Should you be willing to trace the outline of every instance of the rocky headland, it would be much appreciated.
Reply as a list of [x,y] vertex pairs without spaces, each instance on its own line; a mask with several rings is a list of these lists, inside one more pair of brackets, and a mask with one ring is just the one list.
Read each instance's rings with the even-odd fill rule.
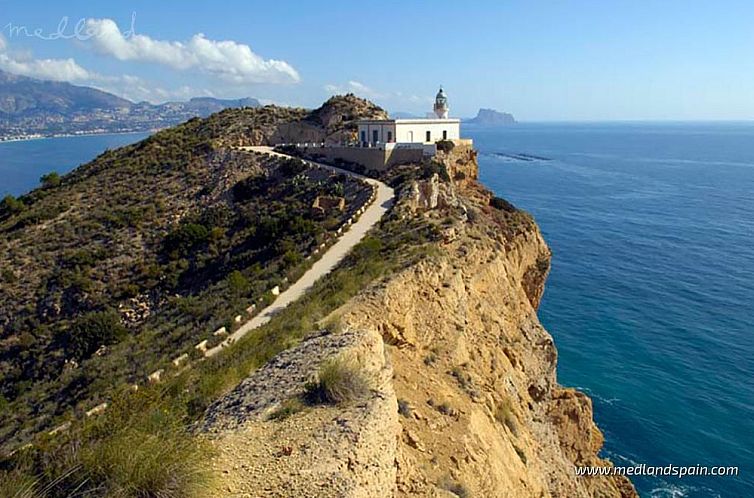
[[[476,152],[469,147],[459,146],[439,157],[452,181],[443,181],[440,174],[402,182],[393,218],[417,219],[438,229],[439,236],[429,255],[370,285],[329,315],[328,320],[338,322],[337,331],[314,334],[278,356],[207,410],[204,429],[218,453],[213,468],[221,477],[215,495],[255,493],[259,496],[339,496],[372,497],[400,496],[621,497],[637,496],[630,482],[623,477],[576,478],[574,465],[611,465],[597,455],[604,440],[592,417],[592,401],[581,392],[558,385],[556,375],[557,350],[551,337],[536,318],[550,264],[550,252],[531,216],[497,200],[477,180]],[[274,415],[304,393],[326,358],[343,357],[355,358],[372,383],[370,394],[352,403],[300,407],[281,417]]]

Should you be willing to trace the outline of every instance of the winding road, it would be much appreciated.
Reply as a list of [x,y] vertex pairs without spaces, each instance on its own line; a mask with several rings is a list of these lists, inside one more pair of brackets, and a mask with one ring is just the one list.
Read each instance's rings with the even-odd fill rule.
[[[314,284],[317,280],[331,272],[343,259],[353,247],[359,243],[370,229],[377,223],[393,204],[395,195],[394,190],[382,182],[350,171],[311,161],[305,162],[326,169],[361,179],[372,185],[376,186],[376,198],[367,208],[365,212],[339,238],[301,277],[278,296],[274,302],[262,310],[231,334],[220,344],[206,351],[205,356],[213,356],[227,346],[240,339],[253,330],[269,322],[274,315],[305,294]],[[273,151],[273,147],[261,146],[251,146],[240,149],[260,153],[264,153],[289,158],[294,157]]]

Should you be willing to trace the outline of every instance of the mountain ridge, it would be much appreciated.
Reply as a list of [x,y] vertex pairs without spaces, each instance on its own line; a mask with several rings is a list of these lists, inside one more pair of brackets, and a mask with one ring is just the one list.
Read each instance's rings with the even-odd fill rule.
[[169,101],[158,104],[153,104],[145,101],[135,102],[96,88],[61,82],[37,79],[0,71],[0,139],[92,133],[150,131],[177,124],[193,117],[205,117],[226,108],[257,107],[261,105],[257,99],[249,97],[236,99],[220,99],[208,96],[194,97],[186,101]]

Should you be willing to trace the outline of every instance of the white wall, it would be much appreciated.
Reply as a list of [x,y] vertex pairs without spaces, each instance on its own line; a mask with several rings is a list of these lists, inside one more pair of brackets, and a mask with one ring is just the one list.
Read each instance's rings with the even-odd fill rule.
[[[390,142],[407,143],[433,143],[443,139],[443,132],[446,132],[446,139],[451,140],[460,138],[460,121],[456,119],[428,119],[424,120],[392,120],[381,122],[369,122],[358,125],[358,141],[362,143],[362,132],[366,132],[366,142],[374,144],[374,133],[377,132],[377,142],[384,143]],[[389,140],[388,131],[392,133],[392,140]],[[427,141],[427,131],[431,132],[430,137]]]
[[[393,121],[386,121],[385,123],[361,124],[358,127],[358,141],[362,143],[362,132],[366,132],[366,142],[370,143],[374,143],[374,132],[377,132],[377,142],[384,143],[391,141],[396,142],[396,128]],[[388,140],[388,132],[392,136],[392,140]]]
[[[447,132],[447,139],[451,140],[460,138],[460,122],[457,120],[449,119],[447,120],[435,120],[424,122],[419,121],[413,122],[396,122],[396,142],[403,142],[433,143],[443,139],[443,131]],[[426,140],[426,134],[428,130],[430,133],[430,139]]]

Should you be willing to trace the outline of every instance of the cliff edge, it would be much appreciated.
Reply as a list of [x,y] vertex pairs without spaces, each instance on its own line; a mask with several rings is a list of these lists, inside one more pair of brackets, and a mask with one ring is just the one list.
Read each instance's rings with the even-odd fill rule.
[[[476,151],[458,144],[452,150],[440,153],[433,164],[396,168],[387,179],[399,190],[399,199],[386,225],[403,223],[402,231],[432,231],[434,237],[421,250],[421,257],[404,257],[394,271],[359,292],[327,318],[328,323],[338,323],[337,330],[314,334],[292,349],[283,353],[210,408],[205,417],[205,432],[216,449],[215,470],[222,477],[217,496],[256,490],[257,496],[338,496],[371,497],[399,496],[632,497],[638,495],[626,477],[575,477],[574,465],[608,466],[610,462],[597,456],[604,439],[593,421],[591,400],[585,394],[558,385],[556,377],[557,352],[553,341],[536,316],[550,265],[550,252],[532,217],[493,195],[477,181]],[[344,404],[300,406],[290,410],[290,400],[302,398],[328,356],[355,356],[373,381],[369,396]]]

